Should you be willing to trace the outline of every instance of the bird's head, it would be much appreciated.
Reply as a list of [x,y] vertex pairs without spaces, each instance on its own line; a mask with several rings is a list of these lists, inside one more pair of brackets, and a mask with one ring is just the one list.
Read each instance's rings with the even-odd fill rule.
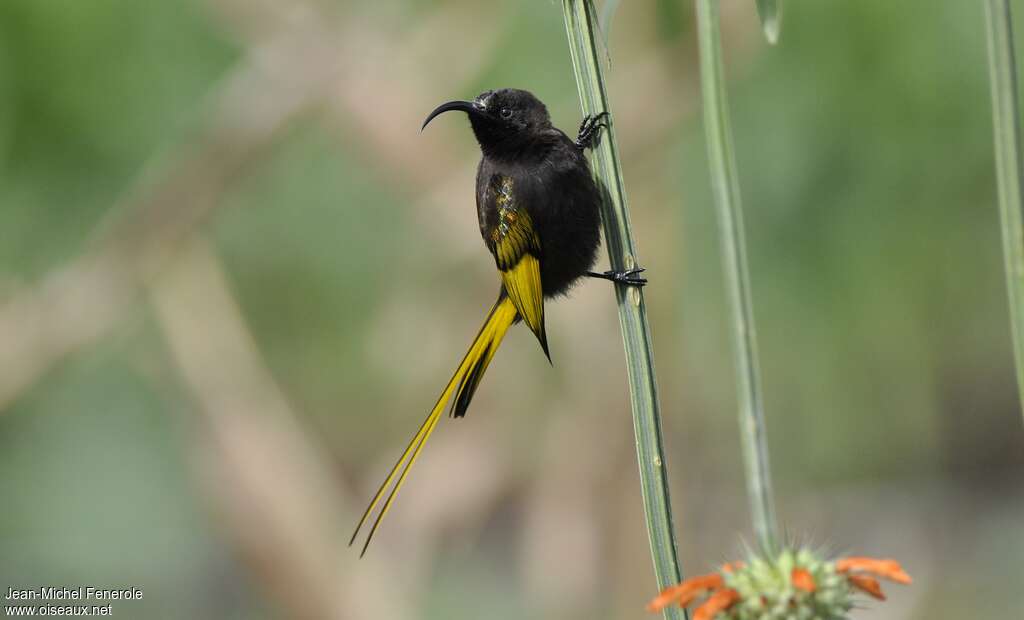
[[423,129],[438,115],[452,110],[466,112],[469,117],[473,131],[484,153],[493,156],[516,153],[528,148],[540,137],[541,131],[552,127],[546,106],[529,91],[514,89],[501,89],[482,93],[472,101],[457,100],[444,103],[431,112],[423,123]]

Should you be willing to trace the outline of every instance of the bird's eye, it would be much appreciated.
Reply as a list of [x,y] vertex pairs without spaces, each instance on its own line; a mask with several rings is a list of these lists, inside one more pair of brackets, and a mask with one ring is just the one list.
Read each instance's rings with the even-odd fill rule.
[[512,114],[512,110],[507,107],[503,107],[505,108],[501,108],[499,113],[500,115],[503,119],[507,119],[511,118]]

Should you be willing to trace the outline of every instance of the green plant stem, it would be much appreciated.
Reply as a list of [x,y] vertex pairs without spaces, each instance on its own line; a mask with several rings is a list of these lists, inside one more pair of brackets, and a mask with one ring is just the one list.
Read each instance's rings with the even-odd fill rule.
[[755,533],[764,552],[773,557],[778,549],[777,527],[772,496],[769,462],[754,322],[747,264],[739,187],[729,122],[721,50],[718,0],[696,0],[702,97],[708,156],[713,190],[720,230],[723,261],[732,318],[734,356],[737,369],[737,390],[740,430],[748,493]]
[[[654,369],[652,346],[642,289],[618,284],[615,288],[626,357],[643,498],[651,550],[658,584],[663,589],[682,580],[677,559],[665,462],[662,445],[658,391]],[[638,264],[630,224],[616,144],[614,117],[611,117],[591,160],[598,181],[607,192],[602,214],[606,244],[612,269],[618,270],[634,268]],[[595,14],[591,0],[563,0],[563,12],[583,114],[593,115],[610,110],[595,35]],[[684,610],[675,607],[665,610],[665,618],[686,618]]]
[[1005,267],[1010,306],[1010,316],[1019,395],[1024,406],[1024,225],[1022,221],[1021,140],[1016,68],[1010,6],[1009,0],[986,0],[989,68],[992,98],[995,154]]

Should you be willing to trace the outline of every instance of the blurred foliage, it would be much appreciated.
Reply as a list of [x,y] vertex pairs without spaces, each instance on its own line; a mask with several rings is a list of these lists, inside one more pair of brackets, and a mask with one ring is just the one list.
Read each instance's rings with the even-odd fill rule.
[[[846,548],[899,556],[918,582],[873,617],[941,618],[1002,616],[1017,600],[1024,454],[1014,387],[997,221],[981,8],[971,3],[882,2],[826,3],[790,0],[779,45],[765,45],[752,3],[728,3],[725,42],[738,161],[746,208],[749,248],[780,516],[787,529]],[[405,147],[428,165],[446,145],[457,158],[456,193],[411,179],[365,142],[374,131],[314,116],[292,126],[273,151],[229,192],[208,228],[266,363],[352,493],[351,514],[424,412],[481,319],[496,285],[472,215],[471,181],[476,152],[469,132],[455,122],[428,135],[403,126]],[[635,618],[653,589],[642,526],[617,326],[609,290],[591,282],[550,310],[554,370],[541,361],[524,334],[511,334],[465,422],[445,425],[381,534],[380,557],[428,554],[427,569],[388,585],[422,617]],[[0,584],[139,584],[147,594],[124,617],[259,618],[281,613],[210,513],[192,462],[190,400],[168,364],[161,329],[143,303],[109,338],[72,356],[0,414]],[[0,303],[89,248],[147,163],[188,138],[206,112],[207,99],[246,53],[245,28],[232,22],[231,2],[132,0],[4,0],[0,10]],[[684,571],[696,573],[722,559],[746,527],[719,261],[697,102],[691,4],[667,1],[619,5],[611,35],[610,84],[641,255],[653,281],[648,293],[660,377]],[[574,131],[579,118],[558,7],[541,1],[495,8],[497,40],[459,91],[422,92],[423,114],[431,104],[505,84],[531,88],[548,103],[558,126]],[[474,2],[408,2],[381,5],[344,1],[323,12],[390,41],[395,58],[363,58],[383,87],[408,44],[434,16],[473,10]],[[478,499],[478,508],[419,539],[403,538],[401,529],[430,511],[426,498],[464,488]],[[567,537],[543,538],[545,518],[570,526]],[[345,558],[343,575],[386,574]],[[580,554],[543,562],[548,547]],[[405,99],[384,98],[381,107],[412,105]],[[551,480],[561,481],[563,493],[544,492]],[[422,65],[420,76],[446,71]]]
[[18,276],[33,277],[78,252],[105,210],[113,204],[153,152],[173,140],[195,119],[202,97],[237,54],[207,20],[196,1],[169,3],[152,0],[43,1],[39,2],[16,0],[0,5],[0,82],[3,86],[0,101],[0,205],[0,230],[4,230],[0,261]]

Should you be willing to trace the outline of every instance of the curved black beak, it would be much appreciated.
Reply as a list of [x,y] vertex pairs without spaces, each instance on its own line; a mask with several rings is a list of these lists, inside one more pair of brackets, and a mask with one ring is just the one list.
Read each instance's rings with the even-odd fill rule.
[[462,111],[471,115],[480,112],[481,106],[475,102],[469,101],[455,100],[442,104],[432,111],[428,116],[421,127],[421,131],[436,117],[444,112],[453,111]]

